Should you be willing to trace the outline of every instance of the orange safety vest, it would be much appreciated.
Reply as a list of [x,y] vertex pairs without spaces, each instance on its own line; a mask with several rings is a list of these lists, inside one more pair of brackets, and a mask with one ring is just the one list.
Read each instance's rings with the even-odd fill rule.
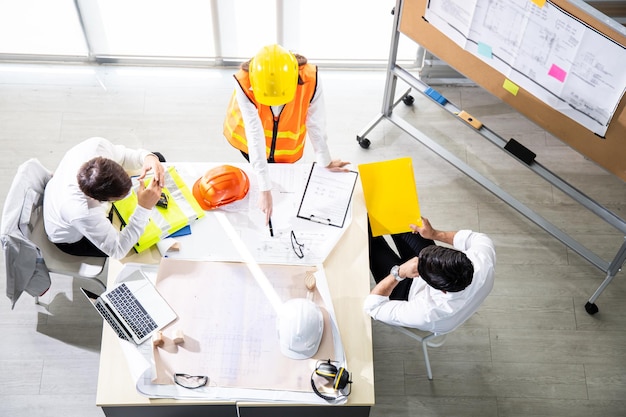
[[[256,107],[263,127],[266,140],[266,155],[268,162],[285,163],[293,163],[299,160],[303,154],[306,132],[306,119],[309,106],[316,90],[317,82],[317,67],[309,63],[299,66],[299,79],[294,99],[285,105],[279,115],[274,117],[270,107],[257,102],[250,84],[249,73],[241,68],[234,76],[246,95]],[[236,98],[237,94],[233,93],[228,108],[227,115],[224,122],[224,135],[232,146],[248,154],[248,148],[243,119]]]

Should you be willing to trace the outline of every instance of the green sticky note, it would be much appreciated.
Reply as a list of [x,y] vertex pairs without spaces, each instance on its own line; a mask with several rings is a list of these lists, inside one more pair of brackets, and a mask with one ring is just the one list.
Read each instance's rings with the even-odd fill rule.
[[489,45],[482,42],[478,42],[478,45],[477,50],[478,54],[491,59],[492,57],[492,47]]
[[515,96],[516,96],[519,90],[519,86],[518,86],[514,83],[508,79],[505,79],[505,80],[503,84],[503,88]]

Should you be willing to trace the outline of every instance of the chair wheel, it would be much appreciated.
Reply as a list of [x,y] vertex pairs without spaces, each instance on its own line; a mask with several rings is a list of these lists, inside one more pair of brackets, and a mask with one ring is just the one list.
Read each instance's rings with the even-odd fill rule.
[[414,101],[414,97],[412,95],[408,94],[402,98],[403,103],[408,106],[409,106],[413,105]]
[[588,302],[585,305],[585,310],[586,310],[588,314],[592,315],[597,313],[599,310],[596,304]]
[[357,136],[357,141],[361,147],[365,149],[369,148],[370,144],[371,144],[370,140],[366,138],[362,138],[359,136]]

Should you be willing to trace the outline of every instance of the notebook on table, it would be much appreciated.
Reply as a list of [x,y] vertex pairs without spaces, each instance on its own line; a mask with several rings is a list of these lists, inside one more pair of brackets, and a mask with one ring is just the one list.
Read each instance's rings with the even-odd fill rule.
[[145,274],[140,270],[136,270],[121,283],[117,284],[99,296],[83,288],[81,290],[103,318],[110,325],[120,338],[140,344],[177,318],[176,314],[166,301],[158,292]]

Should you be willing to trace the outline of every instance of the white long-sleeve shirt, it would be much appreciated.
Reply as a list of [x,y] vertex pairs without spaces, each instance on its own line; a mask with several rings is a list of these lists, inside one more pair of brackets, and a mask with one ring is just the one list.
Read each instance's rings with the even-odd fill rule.
[[151,153],[145,150],[133,150],[120,145],[115,145],[103,138],[89,138],[71,148],[65,155],[45,188],[44,201],[44,226],[49,239],[56,243],[74,243],[85,237],[110,257],[119,259],[124,257],[137,242],[148,222],[151,211],[138,205],[126,226],[120,231],[108,220],[106,210],[108,204],[96,200],[85,195],[78,186],[77,173],[82,164],[98,156],[110,159],[120,164],[128,171],[140,169],[143,165],[145,157]]
[[454,248],[464,252],[473,264],[474,272],[471,284],[463,290],[458,292],[445,292],[432,288],[422,279],[418,277],[413,279],[407,301],[391,300],[387,297],[373,294],[368,295],[364,303],[364,310],[375,319],[389,324],[414,328],[437,333],[446,333],[455,329],[467,320],[478,308],[492,289],[494,281],[494,270],[496,258],[493,242],[487,235],[467,230],[460,230],[455,235],[453,241]]
[[[271,190],[271,184],[266,153],[266,140],[262,124],[256,107],[247,97],[239,84],[235,80],[236,99],[238,103],[244,123],[244,127],[248,146],[248,154],[252,169],[258,179],[261,192]],[[313,146],[316,156],[317,163],[325,167],[330,164],[331,158],[327,142],[325,108],[324,98],[320,81],[318,76],[316,90],[308,109],[306,121],[307,135]],[[272,111],[275,115],[280,113],[282,106],[272,106]]]

